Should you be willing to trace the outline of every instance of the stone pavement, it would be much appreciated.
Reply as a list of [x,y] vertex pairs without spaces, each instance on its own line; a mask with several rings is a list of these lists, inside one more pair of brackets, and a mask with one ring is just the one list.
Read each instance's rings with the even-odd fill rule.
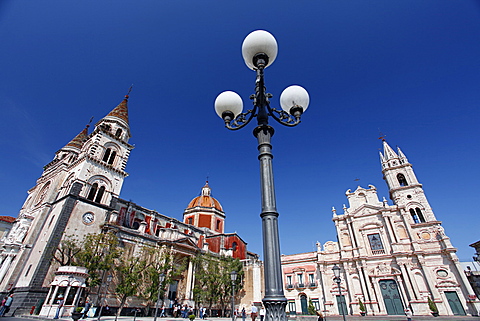
[[[480,317],[466,316],[441,316],[437,317],[429,316],[413,316],[412,321],[426,321],[430,320],[439,321],[480,321]],[[346,316],[346,321],[405,321],[407,320],[405,316]],[[323,320],[326,321],[343,321],[343,316],[329,316]],[[189,319],[175,318],[157,318],[157,321],[186,321]],[[27,319],[38,320],[53,320],[36,316],[25,315],[20,317]],[[133,321],[134,319],[132,316],[122,316],[118,317],[118,321]],[[135,321],[153,321],[154,317],[136,317]],[[231,321],[231,318],[208,318],[207,321]],[[100,321],[115,321],[115,316],[102,316]],[[61,321],[72,321],[71,317],[64,317],[57,320]],[[86,319],[82,319],[79,321],[97,321],[97,318],[88,318]],[[237,318],[237,321],[242,321],[242,318]],[[247,317],[246,321],[251,321],[251,319]],[[293,321],[296,319],[289,319],[289,321]],[[196,321],[201,321],[197,317]],[[260,321],[260,317],[255,320]]]

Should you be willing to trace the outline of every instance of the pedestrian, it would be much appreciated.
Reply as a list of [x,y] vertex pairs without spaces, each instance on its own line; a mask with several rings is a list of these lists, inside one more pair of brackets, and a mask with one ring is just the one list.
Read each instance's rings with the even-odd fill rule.
[[85,303],[84,310],[82,318],[84,319],[88,318],[88,315],[87,315],[91,306],[90,300],[89,297],[87,297]]
[[412,317],[413,315],[412,311],[408,308],[407,308],[404,310],[407,317],[407,321],[412,321]]
[[247,320],[246,319],[246,314],[245,307],[243,307],[241,312],[242,320],[243,321]]
[[316,312],[317,316],[318,316],[317,321],[322,321],[324,320],[323,315],[321,312],[322,311],[317,310]]
[[258,310],[258,309],[254,304],[252,301],[251,310],[251,317],[252,321],[255,321],[257,316]]
[[161,311],[160,318],[165,317],[165,304],[164,302],[161,308]]
[[204,307],[202,308],[203,312],[203,319],[206,319],[207,315],[206,311],[206,307]]
[[2,306],[0,310],[0,316],[3,316],[9,312],[11,305],[13,301],[13,293],[6,298],[2,301]]
[[173,317],[176,318],[178,317],[178,306],[176,303],[173,307]]
[[64,304],[64,300],[62,294],[57,301],[58,306],[57,309],[54,319],[59,319],[60,313],[60,312],[62,309]]
[[181,311],[181,316],[182,318],[186,318],[186,314],[187,310],[185,303],[183,306],[182,304]]
[[260,313],[260,321],[264,321],[264,316],[265,318],[266,311],[263,305],[262,306],[259,313]]

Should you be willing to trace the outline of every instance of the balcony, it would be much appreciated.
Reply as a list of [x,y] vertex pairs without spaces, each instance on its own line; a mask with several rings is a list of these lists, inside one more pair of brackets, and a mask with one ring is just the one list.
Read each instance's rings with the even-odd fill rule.
[[308,285],[309,288],[316,288],[317,286],[316,282],[309,282]]
[[303,283],[297,283],[296,286],[297,289],[305,289],[305,284]]
[[378,255],[385,254],[385,250],[384,249],[381,249],[377,250],[372,250],[372,254],[374,255]]
[[287,290],[291,290],[294,289],[294,285],[292,284],[287,284],[286,287]]

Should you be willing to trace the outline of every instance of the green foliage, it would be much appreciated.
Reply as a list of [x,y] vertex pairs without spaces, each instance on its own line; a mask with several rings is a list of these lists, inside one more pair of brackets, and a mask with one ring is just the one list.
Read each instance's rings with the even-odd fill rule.
[[193,320],[192,321],[195,319],[195,314],[191,314],[188,316],[189,320]]
[[[176,256],[164,248],[147,246],[142,249],[146,259],[146,267],[142,274],[144,281],[141,296],[148,301],[148,306],[157,300],[159,289],[161,298],[165,295],[165,289],[167,285],[172,283],[175,280],[181,277],[187,267],[187,260],[183,257]],[[159,276],[163,273],[165,277],[163,284],[159,286]]]
[[229,303],[232,293],[232,288],[231,271],[237,271],[237,278],[234,283],[235,287],[235,293],[238,293],[243,287],[243,279],[244,275],[242,262],[231,257],[220,257],[207,254],[198,254],[193,260],[195,268],[195,285],[193,291],[194,299],[197,304],[202,304],[210,308],[214,305],[219,305],[223,311]]
[[314,315],[316,314],[316,310],[311,299],[309,299],[308,310],[308,314],[310,315]]
[[359,299],[359,310],[362,312],[366,312],[366,310],[365,306],[362,301],[363,300]]
[[75,312],[80,313],[82,312],[83,308],[84,307],[76,307],[75,310]]
[[80,243],[76,237],[72,235],[66,235],[61,241],[53,255],[53,260],[57,262],[62,266],[75,265],[76,259],[77,254],[82,250]]
[[81,266],[87,268],[89,272],[89,277],[87,281],[89,287],[98,286],[101,282],[101,271],[107,271],[112,269],[114,265],[114,260],[119,257],[118,242],[117,236],[111,232],[107,233],[87,234],[81,242],[74,236],[68,235],[63,238],[53,255],[53,260],[57,262],[62,266],[67,265]]
[[87,234],[81,244],[81,250],[77,253],[75,263],[74,265],[86,267],[89,272],[89,286],[92,287],[100,284],[101,282],[100,271],[106,271],[111,270],[114,266],[115,261],[120,255],[118,247],[119,242],[117,236],[111,232],[106,233]]
[[428,303],[429,309],[430,309],[432,313],[438,313],[438,309],[434,301],[429,297],[428,298]]

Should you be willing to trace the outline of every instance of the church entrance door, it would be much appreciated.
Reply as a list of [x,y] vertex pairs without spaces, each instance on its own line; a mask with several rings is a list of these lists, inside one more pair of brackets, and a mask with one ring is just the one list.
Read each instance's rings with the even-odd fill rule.
[[458,297],[457,292],[453,291],[445,291],[445,294],[453,314],[456,315],[466,315],[466,314],[460,301]]
[[397,284],[394,280],[381,280],[379,283],[382,295],[388,315],[404,315],[404,310]]
[[307,299],[306,295],[301,295],[300,298],[302,313],[302,314],[307,315],[308,315],[308,308]]

